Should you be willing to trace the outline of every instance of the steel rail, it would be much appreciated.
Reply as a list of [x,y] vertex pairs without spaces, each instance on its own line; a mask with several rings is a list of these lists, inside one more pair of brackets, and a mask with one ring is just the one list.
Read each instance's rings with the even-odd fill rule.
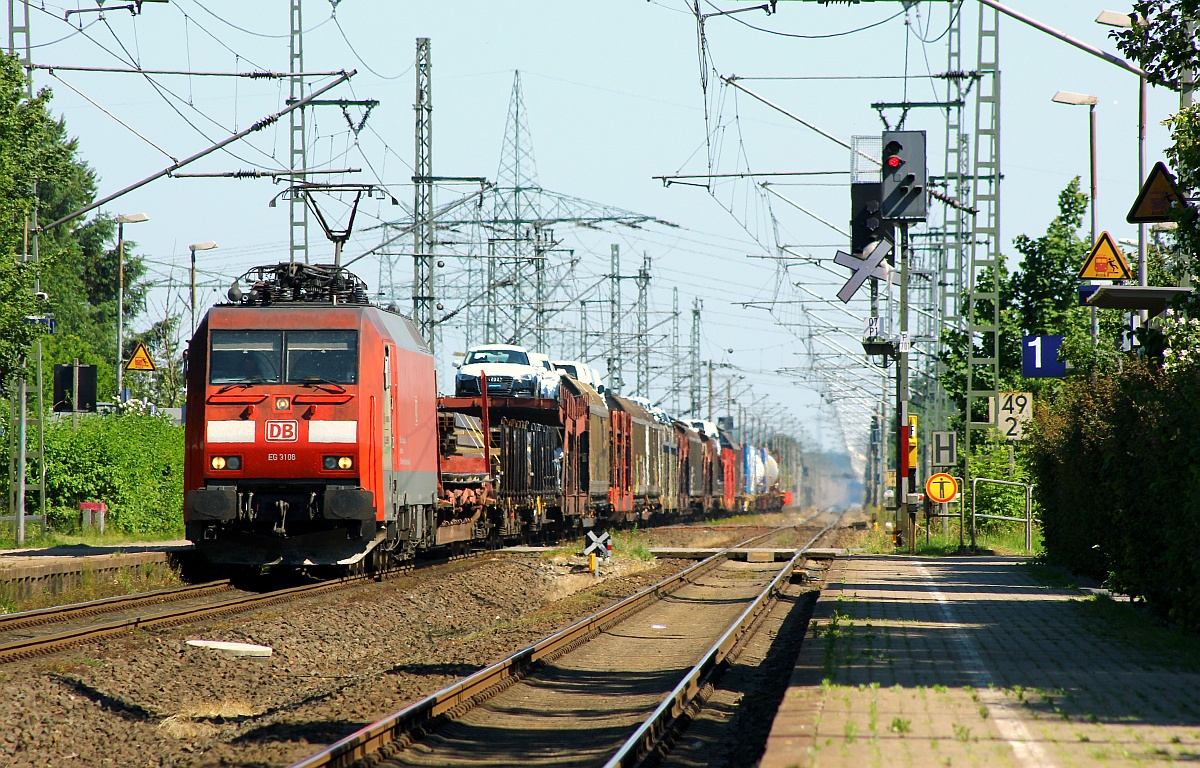
[[[0,664],[53,652],[92,639],[126,633],[134,630],[183,624],[213,616],[250,610],[363,583],[409,575],[413,569],[413,565],[400,565],[381,572],[339,577],[315,583],[258,594],[248,595],[216,603],[167,611],[69,630],[54,634],[16,640],[0,645]],[[25,619],[27,623],[15,626],[0,625],[0,632],[55,620],[53,612],[92,604],[85,603],[13,614]],[[427,561],[431,566],[492,554],[488,549],[479,552]],[[228,581],[217,581],[194,588],[219,590],[230,588]],[[110,601],[135,601],[146,595],[133,595],[92,602],[98,604]],[[181,600],[196,596],[186,594],[172,599]],[[121,606],[117,605],[106,610],[119,610]],[[185,592],[189,587],[174,589]],[[45,614],[39,622],[38,614]],[[92,613],[104,612],[98,609]]]
[[241,597],[207,605],[172,610],[73,629],[50,635],[22,639],[0,644],[0,664],[56,651],[88,640],[122,634],[135,630],[175,625],[223,614],[234,613],[288,601],[300,596],[331,591],[359,582],[371,580],[371,576],[358,576],[345,579],[333,580]]
[[755,626],[773,604],[776,596],[815,542],[834,528],[844,515],[844,510],[829,524],[804,544],[773,579],[665,698],[656,709],[605,764],[604,768],[626,768],[640,764],[644,758],[655,750],[672,731],[672,727],[689,708],[706,685],[722,671],[722,665],[750,629]]
[[140,603],[151,604],[176,601],[232,589],[232,582],[228,579],[119,596],[0,615],[0,633],[114,611],[124,609]]
[[[780,528],[753,537],[724,549],[684,570],[513,654],[507,658],[450,685],[403,709],[349,735],[320,751],[294,764],[289,768],[345,768],[393,743],[407,746],[430,731],[442,716],[453,720],[477,704],[517,682],[538,666],[539,662],[549,662],[570,651],[606,629],[722,564],[732,550],[750,545],[778,533]],[[798,526],[815,518],[816,513]]]

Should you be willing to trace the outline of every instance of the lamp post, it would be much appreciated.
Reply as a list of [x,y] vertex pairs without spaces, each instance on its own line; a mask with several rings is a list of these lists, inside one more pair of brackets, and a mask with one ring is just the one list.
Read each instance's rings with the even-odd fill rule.
[[[1069,105],[1089,106],[1089,134],[1090,178],[1089,190],[1090,204],[1090,242],[1093,246],[1096,240],[1097,218],[1096,200],[1097,192],[1096,118],[1095,109],[1098,102],[1098,96],[1062,91],[1058,91],[1052,98],[1052,102]],[[1098,321],[1096,307],[1091,307],[1091,334],[1094,347],[1098,342]]]
[[117,298],[118,302],[117,315],[117,368],[116,372],[117,392],[117,398],[119,402],[124,402],[123,373],[124,366],[123,351],[123,305],[124,283],[124,249],[123,226],[127,223],[138,223],[148,221],[149,217],[144,213],[118,215],[116,219],[118,226],[118,289]]
[[[1147,79],[1144,73],[1139,76],[1138,165],[1138,185],[1144,184],[1146,176],[1146,151]],[[1135,14],[1110,11],[1102,11],[1095,20],[1100,25],[1122,28],[1132,28]],[[1138,285],[1147,286],[1146,231],[1144,224],[1138,224]],[[1181,106],[1191,102],[1191,86],[1181,89]],[[1190,79],[1191,72],[1183,72],[1180,79]],[[1143,323],[1145,319],[1145,312],[1141,312]]]
[[189,245],[190,255],[190,315],[191,335],[194,336],[196,328],[196,286],[197,280],[196,251],[203,251],[217,248],[218,244],[213,240]]

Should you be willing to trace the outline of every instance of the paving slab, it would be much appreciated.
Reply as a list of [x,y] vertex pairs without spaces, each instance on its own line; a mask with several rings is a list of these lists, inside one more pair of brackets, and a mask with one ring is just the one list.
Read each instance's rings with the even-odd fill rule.
[[1024,560],[1004,557],[931,558],[859,555],[837,559],[832,565],[770,735],[761,768],[813,766],[1011,766],[1015,768],[1140,765],[1200,762],[1200,671],[1126,639],[1096,614],[1083,590],[1049,588],[1040,583]]

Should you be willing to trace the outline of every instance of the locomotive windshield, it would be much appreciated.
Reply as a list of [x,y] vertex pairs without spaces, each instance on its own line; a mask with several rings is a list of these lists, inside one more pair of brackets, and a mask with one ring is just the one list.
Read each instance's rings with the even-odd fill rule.
[[210,384],[257,383],[279,383],[282,366],[282,333],[278,331],[238,331],[214,330],[211,335]]
[[308,381],[323,381],[341,384],[355,384],[357,377],[357,331],[287,331],[286,336],[287,362],[287,383],[304,383]]
[[356,331],[248,331],[214,330],[211,335],[210,384],[236,384],[280,383],[282,373],[286,383],[327,382],[342,384],[355,384],[357,379],[358,335]]

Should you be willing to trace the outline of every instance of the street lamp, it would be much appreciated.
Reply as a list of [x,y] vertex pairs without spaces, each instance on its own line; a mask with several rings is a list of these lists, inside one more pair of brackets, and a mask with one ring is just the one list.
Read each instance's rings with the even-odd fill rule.
[[119,401],[124,402],[123,375],[124,364],[123,353],[123,304],[124,282],[124,249],[123,226],[127,223],[138,223],[148,221],[149,217],[144,213],[118,215],[116,219],[118,226],[118,283],[117,342],[117,397]]
[[[1145,166],[1146,162],[1147,83],[1145,73],[1139,75],[1138,168],[1138,185],[1143,184],[1146,176]],[[1111,11],[1103,11],[1096,18],[1096,23],[1106,26],[1121,28],[1133,28],[1134,14]],[[1145,224],[1138,224],[1138,285],[1147,286],[1146,239]],[[1181,100],[1185,98],[1183,92],[1181,87]],[[1187,98],[1191,99],[1189,89]]]
[[1097,186],[1096,173],[1097,167],[1096,144],[1096,123],[1095,108],[1098,102],[1098,96],[1062,91],[1058,91],[1052,98],[1053,102],[1067,105],[1088,106],[1089,110],[1090,181],[1091,217],[1091,242],[1095,243],[1096,233],[1096,204]]
[[1107,11],[1103,11],[1095,18],[1096,23],[1108,26],[1124,28],[1131,28],[1134,15],[1126,12]]
[[189,245],[191,261],[190,272],[190,313],[191,335],[194,336],[196,328],[196,251],[203,251],[217,248],[218,244],[214,241],[208,241]]
[[[1091,228],[1090,247],[1094,247],[1096,240],[1097,217],[1096,206],[1097,185],[1096,176],[1097,161],[1096,152],[1096,123],[1095,108],[1098,102],[1097,96],[1064,91],[1059,91],[1051,98],[1054,103],[1089,107],[1090,186],[1090,216]],[[1094,347],[1098,342],[1098,318],[1096,308],[1092,307],[1090,313],[1091,336]]]

